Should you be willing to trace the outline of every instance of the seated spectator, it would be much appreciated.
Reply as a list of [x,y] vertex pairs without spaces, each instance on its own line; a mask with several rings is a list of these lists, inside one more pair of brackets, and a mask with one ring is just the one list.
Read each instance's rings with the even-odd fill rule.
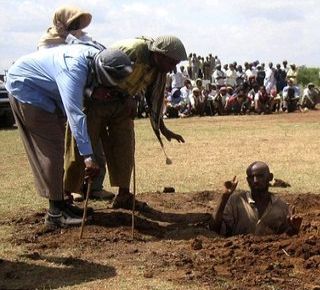
[[207,99],[207,97],[204,90],[202,90],[198,87],[197,87],[192,90],[192,94],[190,99],[191,101],[191,109],[192,113],[196,115],[203,116]]
[[271,111],[271,106],[270,108],[271,102],[271,100],[268,93],[267,92],[265,86],[261,86],[258,91],[255,95],[254,101],[255,105],[255,112],[259,114],[263,114],[270,113]]
[[269,182],[273,179],[273,175],[265,162],[257,161],[249,165],[246,171],[248,184],[251,190],[247,192],[238,192],[234,193],[238,183],[236,177],[231,181],[225,182],[225,191],[221,198],[210,227],[213,230],[227,236],[246,234],[265,235],[286,233],[290,235],[298,234],[302,221],[302,217],[295,215],[295,211],[294,207],[289,205],[278,197],[269,191]]
[[301,106],[304,110],[305,108],[309,109],[315,109],[316,104],[319,102],[320,92],[318,88],[317,89],[313,83],[310,83],[306,86],[308,87],[304,89],[301,102]]
[[224,115],[225,113],[225,109],[227,98],[228,97],[229,97],[227,93],[227,88],[222,86],[214,98],[213,102],[214,106],[214,108],[215,112],[219,115]]
[[180,116],[180,113],[184,112],[187,104],[186,104],[181,92],[179,89],[176,88],[172,90],[171,93],[167,96],[166,109],[165,115],[169,118],[176,118]]
[[251,104],[250,109],[250,111],[255,111],[255,96],[258,92],[259,91],[259,87],[258,84],[256,84],[249,90],[248,95],[248,101],[249,99]]
[[281,96],[278,94],[276,89],[272,89],[270,95],[270,107],[272,112],[280,112],[281,102]]
[[250,88],[252,88],[257,85],[259,88],[259,84],[258,86],[256,79],[254,75],[252,75],[248,78],[247,82]]
[[206,116],[211,116],[215,115],[216,112],[215,111],[214,100],[217,93],[217,90],[216,85],[208,83],[208,87],[206,90],[207,99],[205,109],[204,108]]
[[243,90],[240,90],[240,91],[234,94],[226,100],[225,111],[228,113],[234,114],[238,114],[243,113],[243,112],[245,109],[243,106],[246,100],[246,96]]
[[190,113],[191,111],[191,99],[190,99],[192,95],[192,85],[190,80],[188,79],[187,78],[184,82],[184,86],[180,89],[181,95],[184,101],[190,108]]
[[283,110],[289,112],[287,113],[293,112],[298,109],[300,109],[299,98],[300,100],[300,92],[298,87],[294,85],[294,81],[293,79],[289,79],[288,81],[288,85],[283,89]]

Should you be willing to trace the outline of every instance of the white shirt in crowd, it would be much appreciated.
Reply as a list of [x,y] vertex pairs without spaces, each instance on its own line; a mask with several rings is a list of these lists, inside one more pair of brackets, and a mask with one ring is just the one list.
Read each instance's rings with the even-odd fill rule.
[[184,86],[185,76],[180,72],[175,72],[177,73],[172,73],[170,74],[171,80],[171,84],[172,88],[182,88]]

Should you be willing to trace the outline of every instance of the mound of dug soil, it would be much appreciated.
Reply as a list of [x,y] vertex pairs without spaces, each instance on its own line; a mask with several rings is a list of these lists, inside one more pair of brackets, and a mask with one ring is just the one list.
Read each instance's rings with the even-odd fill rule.
[[[139,195],[139,199],[147,202],[154,209],[146,213],[137,213],[135,220],[135,233],[133,241],[131,235],[131,212],[123,210],[112,210],[109,204],[99,203],[103,208],[97,209],[93,220],[87,223],[84,232],[84,239],[79,240],[79,228],[73,228],[51,231],[43,229],[43,220],[44,212],[9,221],[15,228],[11,244],[25,247],[26,251],[23,259],[34,263],[32,269],[25,269],[21,262],[0,261],[0,288],[18,288],[22,281],[25,288],[52,288],[76,284],[85,281],[92,281],[117,275],[117,269],[121,269],[121,275],[130,275],[129,265],[136,268],[144,279],[157,278],[171,282],[183,290],[184,286],[211,289],[320,289],[320,196],[311,194],[279,195],[286,201],[295,205],[297,213],[303,217],[302,229],[298,236],[275,235],[259,237],[250,235],[225,238],[217,235],[209,230],[207,224],[220,193],[206,191],[194,193],[147,193]],[[64,271],[45,271],[43,262],[58,263]],[[80,271],[81,266],[92,269],[84,273]],[[55,278],[59,274],[59,280]]]

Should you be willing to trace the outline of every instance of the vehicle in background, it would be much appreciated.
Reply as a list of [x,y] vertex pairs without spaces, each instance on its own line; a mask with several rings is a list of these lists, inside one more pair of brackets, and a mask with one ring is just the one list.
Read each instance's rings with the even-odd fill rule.
[[15,123],[14,117],[11,108],[9,101],[8,94],[8,92],[5,87],[5,74],[0,74],[0,127],[12,127]]

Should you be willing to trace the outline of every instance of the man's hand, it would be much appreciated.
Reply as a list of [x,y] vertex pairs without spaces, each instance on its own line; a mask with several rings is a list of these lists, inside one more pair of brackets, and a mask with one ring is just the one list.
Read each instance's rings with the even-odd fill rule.
[[233,181],[228,181],[224,182],[224,184],[225,190],[223,195],[227,197],[230,197],[232,193],[233,193],[236,188],[238,184],[238,181],[236,176],[233,176],[235,177],[231,180]]
[[94,159],[92,155],[90,155],[84,157],[85,169],[85,178],[91,180],[91,181],[96,177],[99,175],[100,169],[98,165]]
[[298,215],[295,214],[295,208],[294,206],[290,206],[289,209],[289,213],[287,217],[288,223],[290,228],[288,232],[289,236],[290,235],[298,234],[302,221],[302,217]]
[[175,139],[176,140],[180,143],[185,143],[185,141],[183,137],[181,135],[177,134],[176,134],[168,129],[166,127],[162,119],[160,121],[160,130],[163,136],[169,141],[171,141],[171,139]]
[[223,218],[223,214],[224,210],[229,198],[236,188],[238,184],[238,181],[236,176],[231,180],[233,181],[228,181],[224,182],[225,191],[224,192],[220,198],[219,203],[218,201],[217,209],[215,215],[213,219],[209,224],[209,228],[212,230],[217,231],[215,232],[220,233],[221,226]]
[[174,139],[180,143],[185,143],[185,142],[184,138],[180,135],[179,134],[175,134],[175,133],[167,129],[163,132],[161,130],[161,132],[165,137],[168,141],[171,141],[171,139]]

